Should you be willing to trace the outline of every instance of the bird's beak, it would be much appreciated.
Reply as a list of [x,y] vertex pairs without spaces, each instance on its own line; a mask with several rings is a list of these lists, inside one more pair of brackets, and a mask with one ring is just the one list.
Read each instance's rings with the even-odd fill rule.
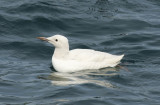
[[43,37],[38,37],[36,38],[44,41],[49,41],[47,38]]

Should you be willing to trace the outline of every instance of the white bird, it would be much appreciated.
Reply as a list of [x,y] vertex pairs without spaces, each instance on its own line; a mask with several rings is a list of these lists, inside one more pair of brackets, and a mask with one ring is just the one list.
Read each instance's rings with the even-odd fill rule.
[[82,70],[97,69],[99,69],[109,67],[114,67],[118,64],[119,64],[121,59],[122,59],[124,55],[113,55],[108,53],[97,51],[90,49],[79,49],[69,50],[69,46],[68,39],[65,37],[61,35],[55,35],[47,38],[43,37],[37,37],[37,38],[42,40],[47,41],[55,46],[54,55],[53,53],[52,60],[52,64],[54,67],[56,71],[61,72],[74,72]]

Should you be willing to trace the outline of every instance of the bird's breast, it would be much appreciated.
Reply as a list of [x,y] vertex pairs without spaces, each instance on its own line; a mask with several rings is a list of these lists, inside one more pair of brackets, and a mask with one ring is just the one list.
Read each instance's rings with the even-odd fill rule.
[[82,69],[82,64],[78,62],[73,60],[63,59],[59,59],[53,58],[52,61],[52,63],[56,71],[63,72],[73,72],[78,71]]
[[84,62],[80,61],[73,60],[63,59],[65,60],[53,58],[52,61],[52,63],[56,71],[61,72],[74,72],[83,70],[94,69],[98,69],[103,68],[108,66],[109,67],[106,62],[86,62],[82,61]]

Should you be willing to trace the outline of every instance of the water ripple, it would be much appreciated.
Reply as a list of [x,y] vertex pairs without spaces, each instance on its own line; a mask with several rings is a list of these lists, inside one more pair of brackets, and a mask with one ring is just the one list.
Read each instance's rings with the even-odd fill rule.
[[[74,104],[79,105],[83,104],[104,105],[109,104],[113,105],[124,104],[130,104],[134,105],[136,104],[149,105],[149,104],[160,105],[159,97],[160,95],[159,90],[160,86],[159,81],[160,47],[160,36],[159,38],[160,18],[160,2],[156,0],[107,0],[45,0],[47,1],[40,0],[0,0],[0,69],[0,104],[4,105],[7,104],[38,104],[51,105],[55,104],[68,105]],[[92,49],[107,52],[114,54],[125,54],[121,64],[130,71],[128,72],[119,67],[113,68],[108,68],[100,70],[85,71],[74,73],[69,73],[65,74],[56,72],[52,66],[51,59],[54,49],[52,45],[40,41],[35,38],[41,36],[48,37],[56,34],[62,34],[69,38],[70,45],[70,49],[79,48],[88,49]]]

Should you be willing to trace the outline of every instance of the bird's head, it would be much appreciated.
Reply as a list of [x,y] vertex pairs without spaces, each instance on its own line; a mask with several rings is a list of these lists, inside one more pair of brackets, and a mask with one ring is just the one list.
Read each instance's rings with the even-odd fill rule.
[[47,38],[43,37],[36,37],[41,40],[46,41],[54,45],[56,49],[57,48],[69,48],[68,41],[69,40],[65,37],[61,35],[55,35]]

